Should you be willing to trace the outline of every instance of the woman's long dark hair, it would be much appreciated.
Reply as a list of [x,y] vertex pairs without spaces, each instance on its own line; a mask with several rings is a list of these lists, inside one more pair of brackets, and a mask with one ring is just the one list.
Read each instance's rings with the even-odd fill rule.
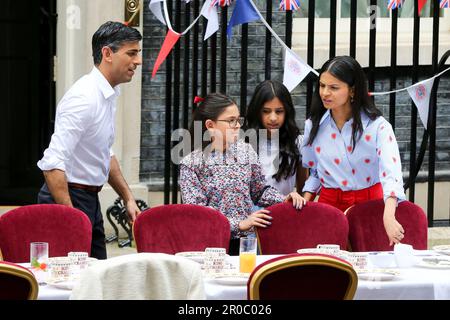
[[201,122],[201,136],[200,138],[202,142],[201,149],[204,150],[210,143],[210,141],[203,141],[204,134],[207,129],[205,123],[208,119],[216,121],[220,115],[224,112],[226,108],[237,104],[232,98],[220,93],[211,93],[206,96],[204,100],[198,104],[194,111],[190,127],[191,145],[192,150],[198,149],[201,146],[197,146],[195,143],[199,138],[194,136],[194,130],[195,122],[197,121]]
[[319,94],[320,86],[320,77],[324,72],[328,72],[333,76],[341,81],[346,83],[354,92],[353,100],[351,103],[353,121],[352,130],[352,152],[354,151],[356,142],[361,137],[363,130],[361,119],[361,111],[364,111],[372,121],[383,114],[375,105],[368,92],[367,79],[359,63],[353,58],[349,56],[338,56],[327,61],[322,67],[314,94],[312,99],[311,112],[312,127],[309,139],[308,144],[312,144],[318,132],[320,120],[327,110],[324,106]]
[[272,177],[277,181],[287,178],[295,174],[297,169],[300,164],[300,153],[296,141],[300,133],[300,131],[295,122],[295,111],[291,96],[287,88],[281,82],[270,80],[266,80],[259,84],[256,88],[247,110],[244,129],[254,129],[258,131],[265,128],[262,122],[262,112],[264,104],[276,98],[280,100],[284,107],[285,111],[285,121],[279,130],[280,164],[277,171]]

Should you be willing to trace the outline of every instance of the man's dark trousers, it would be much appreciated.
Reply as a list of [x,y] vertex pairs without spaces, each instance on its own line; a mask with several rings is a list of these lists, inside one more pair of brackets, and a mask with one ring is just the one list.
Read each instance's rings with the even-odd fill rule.
[[[92,226],[91,258],[92,257],[99,259],[106,259],[107,257],[103,220],[98,195],[97,193],[85,190],[77,189],[69,187],[69,193],[73,206],[86,214],[90,219]],[[38,204],[55,204],[54,200],[45,183],[38,194]]]

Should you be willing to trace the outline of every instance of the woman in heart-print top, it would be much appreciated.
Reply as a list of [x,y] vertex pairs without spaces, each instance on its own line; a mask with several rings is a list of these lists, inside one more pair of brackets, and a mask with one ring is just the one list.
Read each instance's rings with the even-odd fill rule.
[[403,238],[404,229],[395,218],[395,212],[398,202],[405,200],[399,150],[392,127],[381,115],[381,111],[377,109],[368,93],[366,77],[359,63],[349,56],[340,56],[327,61],[322,67],[311,107],[311,118],[306,120],[303,144],[301,148],[303,167],[313,169],[303,189],[305,199],[312,201],[320,190],[319,202],[327,203],[344,211],[356,203],[374,199],[384,199],[385,203],[383,222],[391,245],[400,242]]

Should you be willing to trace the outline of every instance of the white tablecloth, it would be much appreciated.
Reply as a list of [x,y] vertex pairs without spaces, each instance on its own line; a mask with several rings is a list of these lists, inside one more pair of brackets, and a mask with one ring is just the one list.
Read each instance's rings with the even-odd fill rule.
[[[391,300],[450,300],[450,269],[433,269],[418,267],[411,268],[397,268],[399,275],[392,280],[388,281],[373,281],[359,280],[357,290],[354,299],[359,300],[378,300],[382,299]],[[212,280],[205,278],[205,286],[206,296],[208,300],[245,300],[247,296],[247,289],[245,285],[227,285],[219,284]],[[57,288],[50,285],[42,285],[39,289],[38,299],[43,300],[65,300],[69,299],[71,291]],[[257,256],[257,264],[261,263],[276,256]],[[228,260],[233,266],[238,266],[238,257],[229,257]]]

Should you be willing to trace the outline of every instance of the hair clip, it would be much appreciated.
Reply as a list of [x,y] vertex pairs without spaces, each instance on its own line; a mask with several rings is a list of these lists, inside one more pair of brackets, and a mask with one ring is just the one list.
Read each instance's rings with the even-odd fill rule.
[[201,97],[197,96],[195,96],[194,100],[194,104],[197,104],[204,101],[205,99]]

